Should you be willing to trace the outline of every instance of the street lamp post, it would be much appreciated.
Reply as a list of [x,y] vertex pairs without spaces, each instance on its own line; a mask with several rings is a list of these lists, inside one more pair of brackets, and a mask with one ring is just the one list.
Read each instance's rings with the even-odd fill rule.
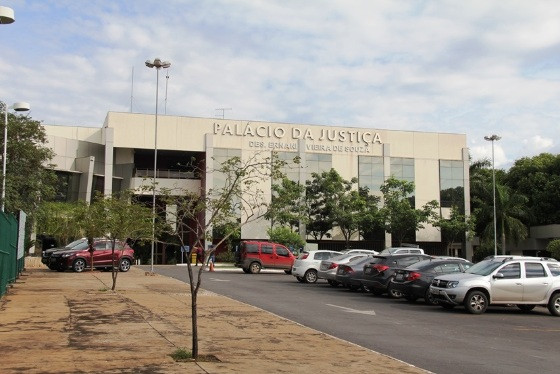
[[496,207],[496,198],[495,175],[495,168],[494,164],[495,160],[494,153],[494,142],[499,140],[502,138],[494,134],[490,136],[485,136],[484,139],[492,142],[492,165],[493,187],[493,219],[494,241],[494,255],[497,256],[497,228]]
[[0,6],[0,24],[10,24],[14,22],[15,18],[13,9],[12,9],[8,7]]
[[158,97],[159,75],[159,70],[162,68],[168,68],[172,65],[167,61],[162,62],[159,58],[155,58],[153,62],[148,60],[144,63],[147,67],[156,69],[156,92],[155,115],[155,125],[154,148],[154,162],[153,185],[153,195],[152,218],[152,232],[151,255],[151,271],[153,274],[154,268],[154,259],[155,237],[155,225],[156,203],[156,185],[157,163],[157,144],[158,122]]
[[7,141],[8,118],[8,110],[13,109],[19,112],[26,111],[30,110],[30,105],[25,102],[17,102],[11,106],[7,106],[7,104],[3,104],[4,108],[4,131],[3,154],[3,158],[2,181],[2,193],[1,198],[2,202],[1,207],[1,211],[4,212],[5,210],[5,201],[6,179],[6,171],[7,151],[7,147],[8,139]]

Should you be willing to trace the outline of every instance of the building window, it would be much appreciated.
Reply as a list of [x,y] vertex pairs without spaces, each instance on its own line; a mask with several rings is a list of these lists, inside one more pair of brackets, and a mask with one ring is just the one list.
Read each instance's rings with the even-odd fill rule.
[[58,179],[58,183],[56,189],[55,201],[66,202],[78,201],[79,190],[80,174],[75,173],[71,173],[60,171],[54,171]]
[[383,157],[375,156],[359,156],[358,161],[359,164],[358,169],[359,187],[364,188],[368,188],[370,193],[376,193],[380,192],[380,188],[384,181],[384,174]]
[[280,171],[290,180],[294,182],[299,182],[299,178],[300,166],[299,164],[294,163],[294,158],[298,156],[298,154],[293,152],[275,152],[278,161],[286,162],[284,166],[280,168]]
[[392,176],[397,179],[406,181],[411,182],[415,182],[414,173],[414,159],[410,158],[391,157],[390,164],[391,162],[390,168]]
[[323,172],[327,172],[331,170],[332,166],[332,155],[330,154],[310,153],[306,153],[306,166],[308,178],[312,179],[311,178],[312,173],[322,174]]
[[463,161],[440,160],[440,206],[450,208],[455,206],[464,211],[464,173]]
[[241,150],[237,149],[218,148],[214,148],[213,163],[214,174],[213,175],[214,180],[213,185],[214,188],[221,188],[225,186],[226,182],[226,175],[216,170],[221,169],[221,165],[228,160],[235,157],[241,159]]

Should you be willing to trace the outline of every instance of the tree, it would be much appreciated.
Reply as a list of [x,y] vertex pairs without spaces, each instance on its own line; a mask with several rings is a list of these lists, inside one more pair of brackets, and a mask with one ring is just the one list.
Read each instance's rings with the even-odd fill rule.
[[[528,199],[524,195],[514,192],[507,186],[496,184],[496,212],[497,234],[501,239],[502,254],[506,254],[506,240],[512,240],[516,243],[527,238],[528,234],[527,228],[521,219],[527,218],[527,213],[526,208]],[[488,225],[485,230],[485,235],[488,237],[493,234],[493,226]]]
[[434,200],[427,203],[420,209],[414,209],[409,198],[414,191],[414,183],[389,177],[380,188],[383,194],[384,205],[381,209],[385,230],[393,235],[401,246],[405,237],[411,237],[418,230],[424,227],[424,223],[432,223],[436,221],[437,217],[435,211],[439,204]]
[[461,209],[454,205],[451,209],[450,218],[446,219],[442,217],[438,221],[433,224],[441,229],[442,235],[447,241],[447,253],[449,253],[455,242],[460,241],[462,242],[465,238],[471,239],[474,234],[474,228],[475,222],[473,216],[465,217]]
[[282,226],[289,225],[293,231],[299,227],[299,223],[307,223],[306,207],[304,203],[305,186],[286,178],[282,178],[280,184],[276,183],[272,185],[272,199],[267,212],[265,218],[271,221],[272,226],[278,224]]
[[[124,191],[119,194],[98,199],[93,204],[93,210],[99,213],[99,218],[104,218],[97,220],[103,230],[105,237],[111,241],[112,249],[112,290],[114,291],[116,287],[117,278],[119,271],[119,264],[116,263],[115,255],[116,241],[118,240],[134,242],[141,240],[147,240],[152,238],[153,229],[151,209],[134,201],[134,196],[132,191]],[[159,232],[161,229],[155,228]]]
[[366,240],[374,239],[383,229],[382,222],[382,218],[379,206],[380,204],[381,197],[370,194],[369,189],[360,187],[359,190],[360,195],[364,201],[364,209],[359,224],[359,230],[362,237]]
[[[6,192],[5,211],[13,213],[22,210],[32,217],[39,205],[40,201],[49,201],[54,197],[57,178],[53,170],[44,167],[54,157],[54,152],[45,145],[47,141],[44,129],[39,121],[32,120],[30,117],[8,113],[8,140],[6,170]],[[0,143],[4,144],[4,133],[0,131]],[[1,102],[0,106],[5,107]]]
[[[222,236],[217,243],[205,250],[205,255],[209,256],[223,243],[240,228],[249,223],[262,219],[267,210],[264,191],[259,187],[272,179],[279,179],[283,177],[280,172],[281,162],[274,157],[268,157],[258,153],[244,160],[239,157],[233,157],[214,167],[210,164],[206,167],[195,166],[200,173],[215,174],[214,181],[221,181],[206,192],[185,190],[179,191],[163,191],[165,204],[176,206],[168,214],[173,217],[173,224],[168,226],[169,233],[175,236],[182,246],[187,245],[188,236],[195,236],[193,248],[199,246],[205,249],[205,242],[212,240],[212,227],[219,227],[223,228]],[[186,263],[190,286],[192,322],[192,355],[196,360],[199,355],[197,319],[197,297],[202,281],[203,265],[198,271],[196,280],[190,261]]]
[[37,232],[52,236],[57,242],[61,246],[65,245],[71,241],[81,236],[80,228],[76,224],[76,210],[77,206],[75,203],[57,202],[43,202],[40,205],[35,215],[36,228]]
[[518,193],[525,195],[528,199],[527,207],[527,223],[531,225],[539,225],[554,224],[560,222],[560,211],[557,206],[560,206],[560,195],[558,192],[560,189],[560,155],[553,155],[546,152],[531,158],[525,157],[517,160],[507,173],[504,183]]
[[[353,185],[357,184],[357,178],[353,178],[349,181],[342,178],[334,168],[329,171],[320,174],[312,173],[312,180],[307,182],[307,196],[309,196],[309,205],[312,216],[310,224],[312,229],[319,233],[319,239],[327,233],[323,230],[331,229],[334,225],[339,228],[346,242],[346,248],[349,248],[349,240],[359,229],[359,225],[362,220],[365,205],[365,201],[357,190],[353,189]],[[323,219],[326,224],[322,226],[312,224]]]
[[267,233],[271,241],[282,244],[289,248],[296,249],[301,249],[305,247],[305,242],[298,233],[293,231],[287,227],[276,227],[267,229]]
[[546,248],[547,252],[548,250],[554,258],[560,260],[560,239],[556,239],[549,242]]

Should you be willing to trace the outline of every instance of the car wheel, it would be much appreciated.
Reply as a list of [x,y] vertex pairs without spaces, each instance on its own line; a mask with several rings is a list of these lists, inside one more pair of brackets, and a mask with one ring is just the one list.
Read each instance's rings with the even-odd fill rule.
[[353,285],[349,285],[348,287],[350,291],[358,291],[361,287],[362,286]]
[[304,277],[301,277],[297,276],[296,279],[301,283],[306,283],[306,281]]
[[250,270],[246,268],[242,268],[243,272],[247,274],[251,273],[250,272]]
[[126,272],[130,269],[131,265],[131,263],[130,259],[126,258],[122,258],[120,262],[119,269],[122,272]]
[[284,270],[285,273],[289,275],[290,273],[291,275],[292,271],[291,269],[287,270]]
[[51,264],[47,265],[49,269],[55,271],[53,270],[57,270],[57,267],[54,265]]
[[399,291],[395,290],[391,285],[390,283],[387,290],[387,291],[390,298],[394,298],[395,299],[400,298],[404,295]]
[[488,306],[488,299],[485,293],[481,291],[475,290],[468,293],[464,301],[464,305],[467,311],[472,314],[481,314],[485,312]]
[[361,287],[364,292],[371,293],[372,291],[368,286],[362,285]]
[[249,269],[251,274],[258,274],[261,270],[261,266],[258,262],[254,262],[250,264]]
[[529,312],[535,308],[537,306],[533,304],[516,304],[517,308],[524,312]]
[[[433,294],[431,293],[429,288],[428,288],[424,296],[424,300],[427,305],[433,305],[431,306],[438,305],[439,303],[439,301],[433,297]],[[454,306],[451,304],[446,304],[449,305]]]
[[310,269],[305,272],[304,276],[307,283],[315,283],[317,280],[317,274],[316,270],[312,269]]
[[554,316],[560,316],[560,293],[554,293],[556,294],[552,295],[549,301],[548,306],[549,312]]
[[339,282],[332,280],[327,280],[328,284],[334,287],[337,287],[339,284]]
[[76,259],[74,262],[72,267],[73,271],[78,272],[78,273],[83,271],[86,267],[86,263],[84,259]]

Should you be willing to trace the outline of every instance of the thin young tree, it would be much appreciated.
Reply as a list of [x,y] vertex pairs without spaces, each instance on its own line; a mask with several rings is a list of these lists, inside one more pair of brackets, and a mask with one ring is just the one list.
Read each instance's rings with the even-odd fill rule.
[[[168,226],[170,233],[175,236],[181,246],[192,244],[187,242],[189,237],[194,237],[193,249],[197,247],[205,248],[205,256],[211,256],[216,249],[225,242],[241,228],[249,223],[262,219],[267,209],[266,195],[262,187],[268,183],[271,178],[278,179],[282,177],[280,170],[283,163],[273,156],[257,153],[248,158],[243,160],[239,157],[233,157],[219,164],[202,167],[195,166],[198,174],[213,175],[214,180],[218,181],[206,191],[192,191],[184,190],[178,191],[162,190],[164,202],[168,205],[174,205],[175,209],[170,209],[168,219],[173,215],[173,224]],[[202,283],[203,265],[195,275],[190,261],[187,261],[187,270],[189,278],[191,301],[192,345],[192,355],[195,360],[199,357],[198,336],[198,309],[197,296]],[[213,227],[221,227],[221,237],[218,242],[207,248],[205,244],[213,239],[212,235]]]

